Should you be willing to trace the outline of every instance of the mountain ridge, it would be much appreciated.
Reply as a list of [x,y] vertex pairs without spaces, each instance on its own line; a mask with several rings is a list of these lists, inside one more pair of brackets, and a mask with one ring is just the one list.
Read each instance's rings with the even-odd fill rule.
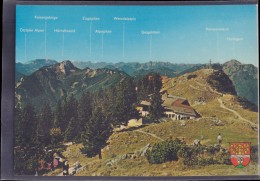
[[135,62],[122,62],[112,63],[100,62],[94,63],[89,61],[87,62],[72,62],[79,68],[83,68],[87,67],[94,68],[104,68],[117,69],[123,71],[129,75],[132,76],[136,76],[141,73],[139,72],[145,71],[148,73],[152,72],[157,72],[165,75],[165,71],[162,70],[164,69],[168,69],[167,73],[169,77],[174,77],[175,75],[176,74],[181,72],[182,71],[192,67],[198,64],[175,64],[168,62],[157,62],[151,61],[143,63]]
[[30,103],[36,107],[40,107],[45,101],[49,101],[52,107],[56,105],[57,101],[64,98],[69,95],[73,94],[76,98],[80,97],[83,92],[88,91],[92,92],[97,90],[101,88],[106,88],[114,85],[128,75],[120,71],[105,69],[97,69],[95,70],[87,68],[82,70],[77,68],[69,61],[65,61],[52,65],[43,67],[38,70],[30,75],[22,78],[21,80],[16,83],[16,89],[15,93],[17,106],[21,106]]
[[238,61],[233,59],[224,63],[222,66],[223,71],[229,76],[233,83],[236,89],[238,95],[247,99],[256,105],[258,105],[258,68],[251,64],[242,64],[242,63]]
[[[107,69],[114,70],[124,72],[129,75],[135,78],[135,79],[139,79],[145,75],[154,72],[167,76],[171,78],[183,75],[183,74],[193,72],[204,68],[210,66],[207,64],[175,64],[167,62],[151,62],[153,61],[143,63],[135,62],[122,62],[112,63],[100,62],[94,63],[90,61],[86,62],[78,62],[74,61],[73,63],[74,67],[76,67],[80,69],[88,67],[92,69],[109,68]],[[211,64],[211,67],[215,69],[222,69],[229,77],[233,83],[235,87],[236,91],[238,95],[245,98],[250,101],[256,105],[258,105],[258,68],[251,64],[244,64],[234,59],[232,59],[222,64]],[[27,62],[26,64],[16,63],[16,82],[22,77],[27,76],[40,69],[40,68],[58,63],[57,61],[48,59],[37,59]]]

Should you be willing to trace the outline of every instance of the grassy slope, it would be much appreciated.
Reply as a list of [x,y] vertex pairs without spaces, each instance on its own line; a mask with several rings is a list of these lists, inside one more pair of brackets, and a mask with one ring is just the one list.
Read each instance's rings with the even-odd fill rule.
[[[228,148],[230,142],[235,142],[250,141],[252,145],[257,145],[258,139],[258,135],[256,131],[252,130],[248,124],[242,120],[238,119],[236,115],[229,111],[220,107],[220,102],[216,99],[221,99],[225,106],[238,112],[242,117],[255,123],[258,123],[257,113],[243,109],[234,100],[232,95],[223,95],[215,93],[209,88],[204,78],[210,74],[210,70],[202,70],[190,74],[197,74],[196,78],[187,80],[187,75],[176,78],[170,79],[164,83],[164,89],[168,90],[168,93],[178,96],[184,97],[188,99],[190,103],[203,117],[196,120],[190,120],[186,121],[186,126],[180,126],[181,121],[170,121],[157,124],[151,124],[138,129],[121,132],[114,132],[109,141],[109,145],[103,149],[103,159],[100,161],[97,157],[93,158],[87,158],[79,152],[79,148],[83,145],[71,145],[64,153],[71,163],[78,161],[83,165],[87,165],[84,169],[77,173],[78,176],[142,176],[172,176],[217,175],[254,175],[258,174],[258,165],[252,161],[246,168],[238,169],[231,165],[213,165],[202,167],[198,166],[194,167],[188,167],[184,165],[181,160],[174,162],[169,162],[162,164],[149,164],[145,157],[138,157],[134,159],[127,159],[119,160],[111,166],[105,165],[108,161],[117,159],[124,154],[131,153],[139,150],[149,143],[152,145],[160,140],[154,136],[158,136],[162,139],[183,137],[187,144],[191,144],[194,139],[202,139],[201,144],[211,145],[215,144],[218,133],[222,134],[224,147]],[[212,126],[214,119],[222,120],[223,126]],[[199,97],[204,97],[206,104],[202,105],[196,103]],[[165,101],[168,101],[164,96]]]
[[[153,165],[148,163],[145,157],[138,157],[135,159],[130,159],[120,160],[111,166],[105,165],[109,161],[118,158],[124,154],[136,151],[143,147],[150,142],[151,144],[161,141],[149,135],[135,131],[120,132],[115,132],[110,139],[109,150],[105,147],[103,153],[103,159],[100,161],[97,157],[93,158],[88,158],[79,153],[79,149],[82,145],[71,145],[64,154],[70,161],[72,163],[78,161],[83,165],[87,165],[84,170],[83,170],[76,174],[79,176],[109,176],[107,175],[116,176],[180,176],[187,175],[185,176],[194,175],[254,175],[258,173],[256,163],[251,162],[248,167],[241,170],[233,167],[232,165],[212,165],[204,167],[186,167],[180,160],[176,162],[169,162],[162,164],[155,164]],[[228,142],[237,141],[251,141],[253,145],[257,144],[257,134],[252,130],[239,123],[234,123],[227,126],[210,126],[210,122],[207,120],[194,121],[196,120],[189,120],[186,124],[186,126],[180,126],[180,121],[172,121],[156,124],[149,125],[140,129],[140,130],[154,134],[166,140],[170,136],[174,138],[177,137],[185,137],[186,144],[191,144],[194,139],[198,138],[200,139],[203,134],[202,144],[211,145],[216,144],[216,137],[219,132],[221,132],[223,136],[223,146],[228,148]],[[245,130],[245,134],[241,134],[241,130]]]

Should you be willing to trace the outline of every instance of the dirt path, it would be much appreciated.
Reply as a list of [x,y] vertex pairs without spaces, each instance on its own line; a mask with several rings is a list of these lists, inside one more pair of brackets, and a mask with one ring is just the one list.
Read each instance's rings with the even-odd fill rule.
[[197,84],[203,87],[206,87],[208,85],[204,84],[203,84],[197,81],[195,81]]
[[190,85],[188,86],[196,90],[204,92],[202,91],[206,91],[201,89],[200,89],[193,86],[194,85]]
[[243,121],[247,122],[252,125],[257,127],[257,125],[251,121],[244,118],[236,111],[232,109],[228,108],[224,105],[222,100],[219,98],[217,99],[220,104],[220,107],[229,111],[236,115],[238,118],[239,119]]
[[[203,84],[197,81],[195,81],[198,85],[202,86],[206,89],[204,91],[206,90],[207,92],[207,88],[213,93],[219,95],[223,96],[222,95],[222,94],[212,89],[212,87],[207,84]],[[202,90],[202,89],[201,88],[201,90]]]
[[133,131],[139,132],[144,134],[149,135],[162,141],[165,141],[163,139],[154,134],[145,132],[140,130],[135,130]]
[[229,112],[218,110],[214,110],[222,113],[224,113],[228,114]]

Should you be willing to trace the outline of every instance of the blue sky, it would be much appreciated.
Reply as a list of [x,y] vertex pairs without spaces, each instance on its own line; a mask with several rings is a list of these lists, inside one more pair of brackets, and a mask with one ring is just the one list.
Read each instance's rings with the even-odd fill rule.
[[[214,62],[223,63],[231,59],[236,59],[243,63],[258,64],[257,7],[253,5],[180,6],[68,6],[44,6],[18,5],[16,8],[16,62],[24,62],[39,58],[43,58],[54,59],[58,61],[65,60],[81,61],[132,62],[161,61],[168,61],[174,63],[207,63],[210,59]],[[113,17],[126,18],[135,18],[135,21],[115,21]],[[52,20],[36,19],[35,16],[40,17],[57,17],[57,20]],[[82,17],[99,18],[99,21],[83,21]],[[64,30],[76,30],[72,33],[53,32],[55,29]],[[149,35],[140,33],[143,31],[156,31],[161,33]],[[108,30],[112,33],[99,34],[95,30]],[[33,29],[33,32],[24,32],[24,29]],[[35,32],[35,29],[39,29],[43,32]]]

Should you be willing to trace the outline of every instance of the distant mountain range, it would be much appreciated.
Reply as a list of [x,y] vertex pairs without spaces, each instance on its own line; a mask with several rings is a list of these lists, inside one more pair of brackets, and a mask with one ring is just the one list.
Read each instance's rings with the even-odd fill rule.
[[168,62],[154,62],[152,61],[144,63],[132,62],[128,62],[110,63],[102,62],[94,63],[89,61],[87,62],[73,62],[73,64],[77,67],[82,69],[83,68],[87,67],[95,69],[98,68],[107,68],[115,70],[116,69],[123,71],[129,75],[135,77],[139,78],[139,77],[147,74],[152,72],[156,72],[162,74],[160,75],[165,75],[169,77],[175,77],[175,76],[183,71],[198,65],[199,64],[175,64]]
[[17,72],[24,75],[29,75],[36,71],[42,67],[52,65],[58,63],[57,61],[49,59],[37,59],[35,60],[29,61],[25,63],[23,63],[17,62],[15,68],[16,68],[16,72]]
[[[80,69],[90,68],[93,69],[107,68],[112,70],[116,70],[123,71],[129,75],[135,77],[137,77],[145,75],[152,72],[156,72],[169,77],[174,77],[178,74],[179,74],[183,71],[199,65],[200,64],[175,64],[167,62],[152,62],[152,61],[144,63],[132,62],[124,62],[114,63],[100,62],[94,63],[89,61],[87,62],[82,62],[74,61],[73,64],[76,67]],[[21,62],[16,63],[16,72],[17,72],[24,75],[29,75],[36,71],[40,68],[46,66],[52,65],[58,63],[57,61],[48,59],[37,59],[24,63],[19,63]]]
[[[119,72],[127,74],[138,79],[152,72],[160,73],[161,75],[165,75],[171,78],[183,75],[183,74],[193,72],[204,68],[208,68],[208,65],[204,64],[175,64],[167,62],[152,62],[152,61],[144,63],[132,62],[126,62],[112,63],[100,62],[94,63],[89,61],[87,62],[70,62],[73,66],[75,70],[80,71],[81,69],[86,70],[90,70],[101,69],[109,71]],[[223,64],[212,64],[210,68],[217,69],[222,69],[229,77],[232,81],[235,87],[237,94],[247,99],[257,105],[258,103],[258,68],[250,64],[243,64],[236,60],[231,60]],[[16,83],[23,77],[30,75],[32,75],[41,68],[57,64],[58,62],[54,60],[46,59],[38,59],[24,63],[16,63]]]

